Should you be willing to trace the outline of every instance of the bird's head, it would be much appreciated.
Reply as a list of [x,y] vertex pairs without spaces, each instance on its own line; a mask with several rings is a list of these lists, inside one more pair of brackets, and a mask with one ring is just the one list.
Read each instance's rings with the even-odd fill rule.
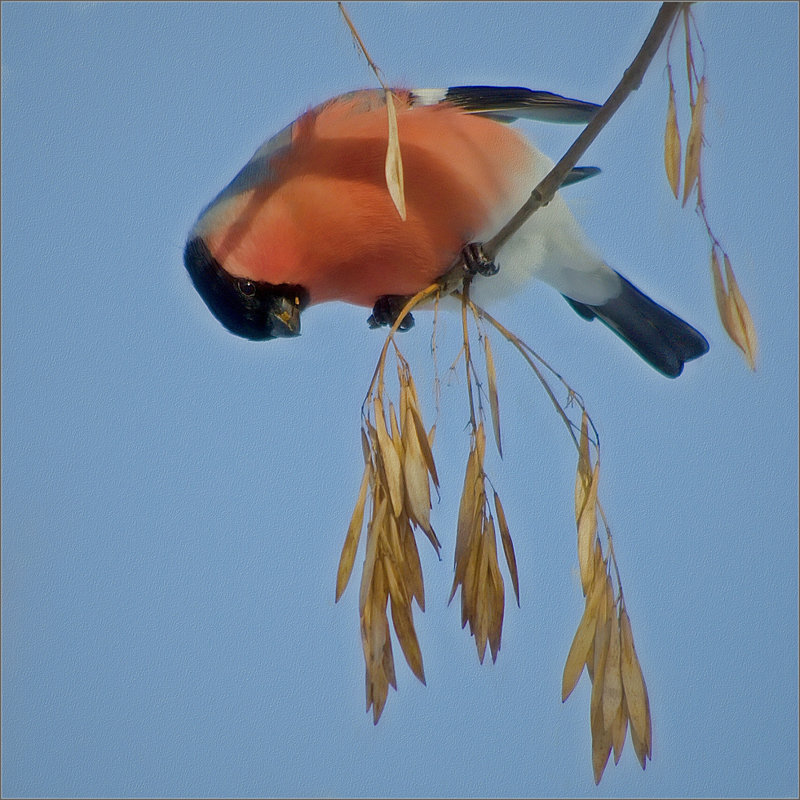
[[291,337],[300,335],[300,313],[308,304],[309,294],[302,286],[289,284],[273,284],[230,275],[214,257],[201,236],[188,240],[184,253],[184,262],[195,287],[210,310],[223,326],[236,335],[253,340],[266,340],[281,337]]

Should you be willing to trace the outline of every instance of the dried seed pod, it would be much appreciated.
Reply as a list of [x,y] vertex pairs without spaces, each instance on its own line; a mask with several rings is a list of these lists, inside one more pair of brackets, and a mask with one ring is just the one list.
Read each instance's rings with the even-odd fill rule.
[[585,666],[588,654],[594,640],[597,620],[597,612],[600,601],[604,596],[604,584],[597,580],[586,599],[585,608],[574,637],[565,664],[562,680],[562,702],[566,700],[576,686]]
[[583,592],[587,593],[594,579],[594,548],[597,532],[597,497],[599,478],[599,460],[595,464],[583,508],[577,523],[578,546],[578,554]]
[[635,651],[630,623],[627,613],[623,606],[620,616],[621,674],[631,727],[631,735],[637,755],[643,768],[647,757],[651,757],[651,722],[646,687],[639,662]]
[[670,68],[669,73],[669,96],[664,143],[664,157],[665,167],[670,187],[677,200],[679,191],[681,164],[681,144],[678,126],[675,98],[675,92]]
[[406,209],[404,191],[403,169],[394,99],[390,89],[385,89],[385,98],[388,115],[388,143],[385,164],[385,177],[388,191],[401,219],[406,221]]
[[688,136],[684,170],[684,192],[682,205],[685,205],[690,194],[700,175],[700,164],[704,126],[704,117],[706,102],[706,80],[704,75],[698,86],[698,93],[692,108],[692,115],[690,129]]
[[371,475],[371,464],[367,462],[363,474],[358,496],[342,549],[337,575],[335,599],[337,603],[349,581],[362,529],[367,492]]
[[490,341],[487,335],[483,337],[484,344],[489,394],[489,402],[495,440],[499,455],[502,457],[502,447],[499,417],[499,403],[497,391],[497,383],[495,366]]
[[501,540],[514,591],[518,606],[520,602],[519,597],[519,584],[516,559],[513,544],[503,508],[498,495],[494,490],[494,500],[497,517],[500,530]]

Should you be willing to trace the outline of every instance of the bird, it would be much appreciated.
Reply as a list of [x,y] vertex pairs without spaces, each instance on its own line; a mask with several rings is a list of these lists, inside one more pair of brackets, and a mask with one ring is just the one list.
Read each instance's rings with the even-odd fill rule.
[[[261,145],[229,184],[201,211],[188,236],[183,260],[194,287],[217,320],[233,334],[255,341],[300,335],[300,313],[312,305],[336,300],[372,309],[371,326],[393,323],[405,300],[441,277],[470,243],[486,241],[514,215],[554,164],[510,124],[518,119],[577,124],[589,123],[600,106],[549,92],[509,86],[453,86],[446,89],[392,89],[403,168],[406,218],[402,220],[386,188],[385,163],[388,139],[387,93],[380,89],[363,89],[345,93],[311,108]],[[660,373],[673,378],[681,374],[685,363],[706,353],[710,345],[699,331],[643,293],[604,261],[588,240],[562,197],[561,188],[599,173],[596,167],[575,167],[551,201],[532,215],[495,255],[496,275],[471,282],[471,298],[484,307],[522,290],[534,278],[552,286],[585,320],[599,319]],[[402,321],[402,330],[414,324],[410,316]]]

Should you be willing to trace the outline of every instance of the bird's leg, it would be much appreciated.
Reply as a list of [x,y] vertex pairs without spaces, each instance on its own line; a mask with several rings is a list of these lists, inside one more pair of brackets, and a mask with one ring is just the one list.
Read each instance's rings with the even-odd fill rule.
[[[366,320],[370,328],[378,328],[384,326],[392,326],[396,320],[399,314],[408,301],[410,297],[399,295],[385,295],[377,299],[374,305],[371,316]],[[406,331],[410,329],[414,326],[414,319],[411,313],[407,313],[397,329],[400,331]]]
[[495,275],[499,272],[499,267],[491,260],[486,257],[482,248],[482,243],[478,242],[474,242],[465,246],[462,251],[462,255],[465,265],[466,270],[472,275],[479,274],[487,277]]
[[[376,328],[393,325],[409,298],[402,295],[384,295],[375,302],[372,312],[366,323],[372,328]],[[499,268],[495,262],[485,256],[481,242],[472,242],[464,247],[461,252],[465,271],[470,277],[477,274],[488,277],[495,275],[499,272]],[[406,331],[414,326],[414,320],[412,314],[408,313],[398,327],[398,331]]]

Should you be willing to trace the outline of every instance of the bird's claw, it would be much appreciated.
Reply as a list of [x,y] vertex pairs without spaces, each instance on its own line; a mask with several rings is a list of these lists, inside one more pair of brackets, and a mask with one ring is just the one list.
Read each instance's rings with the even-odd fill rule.
[[478,274],[488,277],[495,275],[499,272],[499,267],[491,260],[486,257],[483,251],[481,242],[474,242],[465,246],[462,251],[462,256],[465,264],[465,268],[468,273],[472,275]]
[[[384,295],[375,302],[372,312],[367,321],[370,328],[378,328],[384,326],[393,326],[409,298],[401,295]],[[411,313],[407,313],[398,326],[397,331],[406,331],[414,327],[414,319]]]

